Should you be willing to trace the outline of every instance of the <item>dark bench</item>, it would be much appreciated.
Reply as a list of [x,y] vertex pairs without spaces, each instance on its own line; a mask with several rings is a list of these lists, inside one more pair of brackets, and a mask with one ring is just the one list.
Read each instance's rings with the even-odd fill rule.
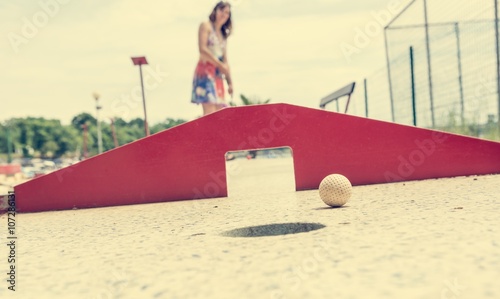
[[354,90],[355,86],[355,82],[353,82],[336,91],[321,99],[320,104],[320,108],[325,109],[326,105],[333,101],[337,101],[337,111],[338,109],[338,99],[344,96],[348,96],[348,97],[344,114],[345,113],[347,113],[348,108],[351,96]]

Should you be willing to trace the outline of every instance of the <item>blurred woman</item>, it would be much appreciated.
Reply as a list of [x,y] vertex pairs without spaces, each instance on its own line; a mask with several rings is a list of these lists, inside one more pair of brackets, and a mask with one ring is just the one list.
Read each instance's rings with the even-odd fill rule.
[[228,92],[232,97],[233,88],[227,56],[227,40],[232,31],[231,8],[229,2],[221,1],[214,8],[209,17],[209,20],[200,24],[198,35],[198,44],[200,56],[195,70],[191,102],[202,105],[204,115],[214,112],[226,106],[225,100],[224,79],[226,80],[228,88]]

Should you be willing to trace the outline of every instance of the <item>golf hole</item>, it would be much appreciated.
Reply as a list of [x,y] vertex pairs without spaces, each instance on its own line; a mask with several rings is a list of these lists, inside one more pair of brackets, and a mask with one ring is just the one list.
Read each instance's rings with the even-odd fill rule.
[[272,148],[252,150],[252,149],[240,151],[230,151],[226,153],[226,171],[228,194],[230,197],[244,195],[258,195],[289,192],[295,192],[295,180],[292,149],[289,147],[280,147],[278,148]]
[[273,236],[303,233],[320,229],[326,227],[325,225],[317,223],[282,223],[278,224],[270,224],[266,225],[254,226],[239,228],[231,230],[221,233],[222,236],[233,237],[254,237]]

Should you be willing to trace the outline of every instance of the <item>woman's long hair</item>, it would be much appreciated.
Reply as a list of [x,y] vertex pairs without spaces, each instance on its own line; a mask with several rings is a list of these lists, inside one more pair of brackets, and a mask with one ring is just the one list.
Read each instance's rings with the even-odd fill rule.
[[[209,20],[213,23],[215,22],[216,18],[216,14],[217,10],[221,10],[227,7],[231,7],[229,3],[225,1],[221,1],[217,3],[209,17]],[[230,35],[232,30],[232,25],[231,14],[230,12],[228,20],[225,22],[221,28],[221,32],[225,40]]]

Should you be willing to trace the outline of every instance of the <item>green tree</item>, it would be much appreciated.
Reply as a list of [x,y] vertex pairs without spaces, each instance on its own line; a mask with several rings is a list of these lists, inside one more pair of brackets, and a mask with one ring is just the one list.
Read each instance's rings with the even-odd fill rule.
[[55,154],[58,157],[66,155],[71,155],[81,146],[82,142],[81,137],[79,134],[80,130],[75,129],[71,124],[67,126],[62,126],[61,129],[55,137],[54,139],[58,146],[59,147]]
[[78,130],[80,130],[83,124],[92,125],[97,125],[97,121],[96,120],[91,114],[85,112],[79,114],[74,117],[73,118],[71,122],[72,126]]
[[[17,151],[22,151],[24,157],[40,156],[47,158],[55,158],[63,156],[73,156],[78,149],[83,150],[84,135],[83,124],[87,124],[87,138],[86,142],[88,151],[90,156],[97,154],[97,125],[96,120],[90,113],[81,113],[72,118],[71,124],[67,125],[62,125],[60,121],[55,119],[47,119],[39,117],[13,118],[0,124],[0,151],[3,159],[7,151],[7,126],[8,124],[13,147]],[[143,121],[140,117],[127,122],[119,117],[114,120],[115,129],[119,145],[123,145],[134,141],[144,137],[144,132]],[[114,148],[114,143],[112,130],[109,122],[101,122],[103,145],[105,151]],[[156,124],[151,127],[151,132],[154,133],[167,129],[185,122],[185,120],[180,119],[166,118],[165,121]]]
[[3,125],[5,124],[0,123],[0,152],[2,153],[6,153],[7,151],[7,124]]
[[119,127],[123,127],[127,126],[127,122],[121,118],[117,117],[118,118],[114,118],[114,120],[115,126]]
[[176,126],[186,122],[187,121],[183,119],[179,119],[167,118],[165,121],[158,123],[151,127],[150,130],[151,134],[154,134],[159,132]]
[[[74,151],[78,145],[78,138],[77,131],[70,126],[63,126],[59,120],[49,120],[42,118],[26,117],[28,118],[17,118],[9,120],[12,138],[15,149],[22,149],[24,157],[29,157],[33,154],[38,154],[44,157],[58,157],[65,154],[69,151]],[[4,152],[2,147],[0,151]]]
[[[240,94],[240,98],[243,104],[241,105],[245,106],[249,105],[266,104],[270,102],[271,100],[272,99],[262,100],[260,97],[256,96],[248,97],[243,94]],[[238,106],[238,105],[232,102],[231,101],[231,106]]]
[[58,150],[59,150],[59,146],[55,141],[51,140],[48,141],[43,143],[42,147],[40,149],[42,156],[47,157],[53,157]]
[[6,121],[4,125],[0,123],[0,153],[5,153],[6,159],[8,163],[10,163],[12,158],[12,154],[15,152],[16,148],[14,140],[15,140],[15,135],[16,133],[14,128],[11,123],[11,121]]

